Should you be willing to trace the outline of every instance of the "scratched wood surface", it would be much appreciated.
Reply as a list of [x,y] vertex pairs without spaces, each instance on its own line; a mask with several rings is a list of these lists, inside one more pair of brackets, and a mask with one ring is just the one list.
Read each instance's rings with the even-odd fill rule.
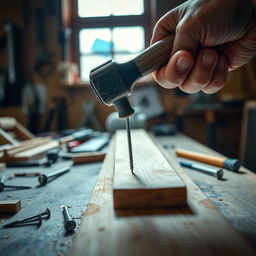
[[183,206],[187,205],[186,194],[186,186],[155,145],[144,130],[138,130],[132,134],[132,141],[134,161],[134,174],[131,174],[129,163],[128,146],[126,142],[127,140],[127,136],[126,131],[118,131],[116,135],[115,169],[113,186],[114,208],[145,208],[160,207]]
[[115,140],[112,140],[109,150],[104,162],[95,188],[84,218],[73,242],[70,253],[72,255],[163,255],[255,255],[255,253],[220,213],[216,207],[212,204],[194,183],[178,165],[161,149],[167,160],[180,176],[187,186],[188,192],[188,200],[191,212],[187,212],[180,210],[170,210],[162,207],[162,213],[154,214],[154,210],[151,209],[147,211],[139,210],[121,210],[122,214],[118,214],[114,211],[112,189],[114,166],[115,144]]

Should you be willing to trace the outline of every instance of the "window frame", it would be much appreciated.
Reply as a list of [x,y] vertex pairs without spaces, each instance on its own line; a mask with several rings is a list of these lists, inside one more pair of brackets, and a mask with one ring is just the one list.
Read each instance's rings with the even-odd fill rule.
[[115,27],[138,26],[142,26],[144,29],[145,47],[149,46],[152,33],[153,27],[156,21],[156,0],[144,0],[144,13],[140,15],[111,16],[101,17],[78,17],[78,0],[71,0],[69,7],[70,15],[69,22],[66,22],[67,26],[71,28],[72,33],[70,39],[70,44],[68,56],[68,61],[78,64],[79,68],[79,75],[80,73],[80,52],[79,37],[79,33],[81,29],[90,28],[103,28],[108,27],[112,28]]

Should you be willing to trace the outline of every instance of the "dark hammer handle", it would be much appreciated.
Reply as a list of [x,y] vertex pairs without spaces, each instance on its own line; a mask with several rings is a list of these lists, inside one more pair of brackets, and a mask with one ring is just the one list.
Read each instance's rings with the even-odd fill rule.
[[167,63],[171,55],[175,34],[172,34],[155,43],[146,49],[134,59],[136,65],[140,72],[142,76],[144,76],[160,68]]

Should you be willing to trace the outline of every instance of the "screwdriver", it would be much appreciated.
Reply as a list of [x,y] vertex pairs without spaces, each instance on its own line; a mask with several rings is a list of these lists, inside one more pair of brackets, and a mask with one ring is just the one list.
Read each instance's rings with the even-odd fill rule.
[[134,167],[133,162],[133,154],[132,149],[131,134],[130,126],[129,117],[127,117],[126,120],[126,128],[127,132],[128,146],[129,157],[130,169],[133,175],[134,172],[133,171]]

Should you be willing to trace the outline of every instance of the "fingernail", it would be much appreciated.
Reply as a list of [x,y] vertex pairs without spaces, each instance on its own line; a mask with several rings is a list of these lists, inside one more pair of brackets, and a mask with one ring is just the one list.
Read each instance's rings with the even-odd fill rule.
[[176,62],[176,66],[178,71],[182,73],[184,73],[188,71],[192,64],[192,61],[190,59],[182,57],[179,57],[177,61]]
[[202,64],[206,67],[210,67],[214,62],[216,58],[215,56],[207,52],[208,53],[204,53],[202,57]]

